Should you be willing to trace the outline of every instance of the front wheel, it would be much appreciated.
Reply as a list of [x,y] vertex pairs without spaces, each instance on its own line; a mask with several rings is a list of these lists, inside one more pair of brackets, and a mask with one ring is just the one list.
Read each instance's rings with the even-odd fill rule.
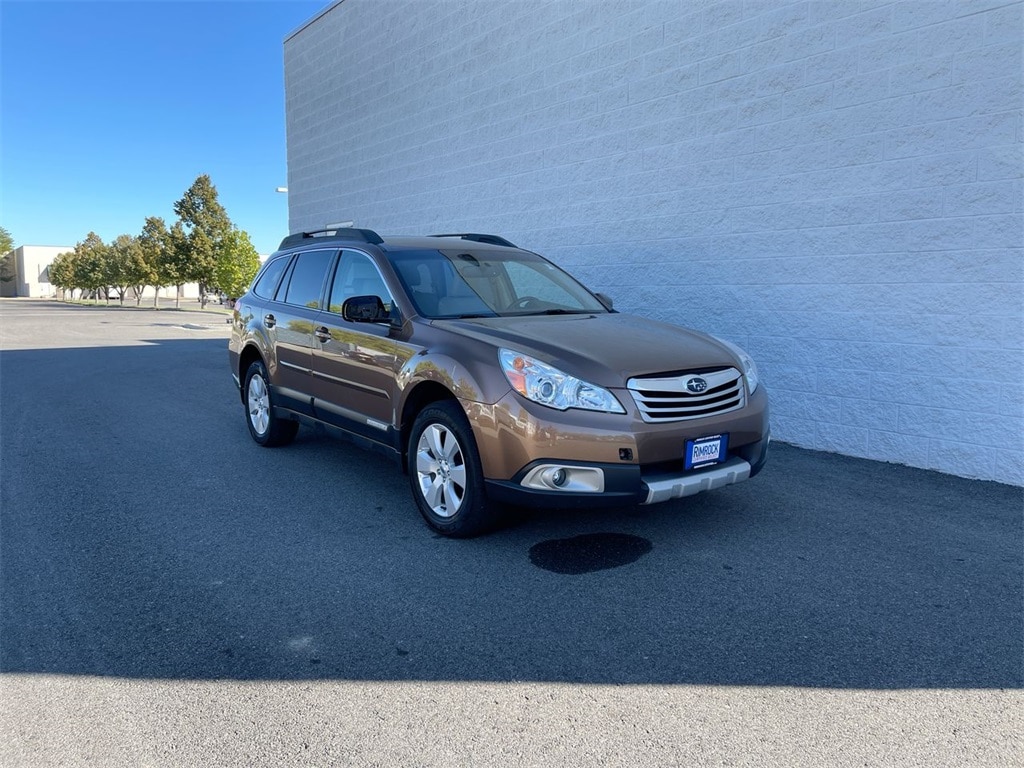
[[244,384],[245,401],[249,431],[254,441],[263,446],[268,447],[284,445],[291,442],[296,435],[299,425],[297,421],[282,419],[274,414],[267,372],[262,360],[255,360],[249,367],[246,373]]
[[407,452],[408,472],[413,495],[422,516],[433,529],[444,535],[455,537],[469,537],[482,532],[493,523],[487,508],[481,464],[471,428],[459,405],[453,401],[443,401],[432,404],[419,413],[413,425]]

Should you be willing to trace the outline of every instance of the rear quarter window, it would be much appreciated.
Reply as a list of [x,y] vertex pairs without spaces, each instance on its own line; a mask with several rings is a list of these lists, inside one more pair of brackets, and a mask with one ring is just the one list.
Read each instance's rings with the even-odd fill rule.
[[289,262],[289,256],[282,256],[268,263],[257,279],[252,288],[252,292],[256,295],[262,298],[273,299],[278,285],[285,270]]

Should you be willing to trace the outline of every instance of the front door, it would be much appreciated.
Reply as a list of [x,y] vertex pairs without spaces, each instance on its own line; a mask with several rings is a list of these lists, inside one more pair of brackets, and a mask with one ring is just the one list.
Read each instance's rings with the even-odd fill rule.
[[392,294],[374,261],[367,254],[346,248],[341,254],[331,286],[326,310],[317,317],[314,332],[312,373],[315,414],[323,420],[376,441],[391,444],[397,371],[412,354],[411,348],[393,337],[394,331],[390,323],[357,323],[344,320],[341,305],[351,296],[377,295],[388,309],[395,307]]

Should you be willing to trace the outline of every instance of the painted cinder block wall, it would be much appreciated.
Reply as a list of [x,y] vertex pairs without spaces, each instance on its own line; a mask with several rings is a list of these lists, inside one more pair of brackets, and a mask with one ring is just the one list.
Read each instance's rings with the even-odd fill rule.
[[53,296],[56,289],[49,283],[48,267],[58,255],[72,250],[72,246],[52,246],[22,245],[13,250],[8,257],[13,274],[11,280],[0,284],[0,296],[9,297],[26,297],[39,298]]
[[494,231],[556,260],[628,311],[700,328],[744,345],[759,362],[771,393],[774,436],[802,446],[1024,485],[1024,348],[1022,238],[1022,3],[997,0],[656,2],[638,1],[343,0],[291,35],[285,43],[290,228],[293,233],[347,220],[393,234],[457,231]]

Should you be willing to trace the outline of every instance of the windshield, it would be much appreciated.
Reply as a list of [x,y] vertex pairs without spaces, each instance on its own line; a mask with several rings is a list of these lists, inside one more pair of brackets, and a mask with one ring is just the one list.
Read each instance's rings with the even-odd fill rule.
[[585,314],[608,311],[591,293],[567,273],[537,255],[519,251],[440,251],[433,250],[389,254],[401,282],[420,315],[430,318],[492,317],[549,314]]

